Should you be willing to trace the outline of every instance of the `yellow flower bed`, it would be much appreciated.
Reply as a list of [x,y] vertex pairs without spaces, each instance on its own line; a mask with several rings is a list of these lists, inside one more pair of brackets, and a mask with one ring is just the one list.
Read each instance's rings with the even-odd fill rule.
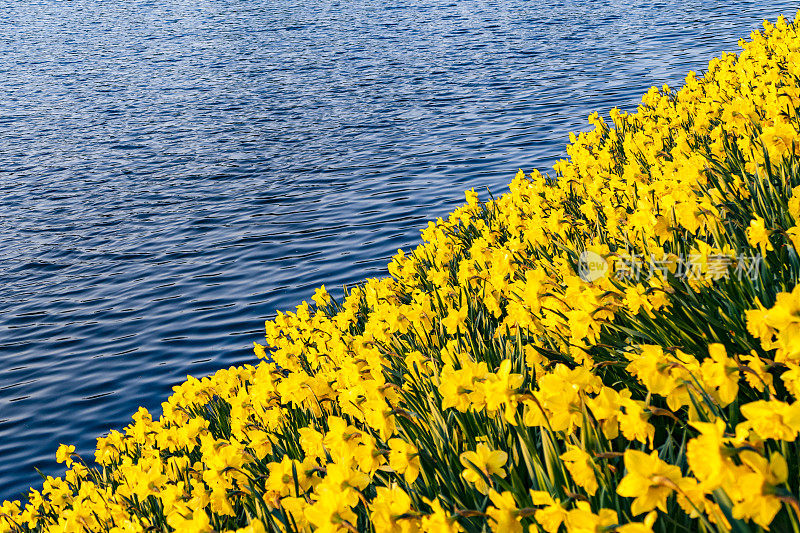
[[469,190],[466,205],[426,228],[415,251],[393,257],[388,278],[369,280],[335,302],[322,287],[308,303],[266,324],[266,346],[254,346],[263,363],[229,369],[176,387],[157,421],[141,408],[127,428],[99,439],[94,464],[63,445],[56,455],[70,470],[29,493],[29,503],[5,502],[0,509],[0,531],[379,531],[536,531],[557,532],[800,531],[800,286],[800,116],[800,16],[793,24],[781,19],[740,43],[743,51],[711,60],[706,75],[689,74],[681,90],[651,88],[633,115],[611,110],[611,123],[590,115],[593,130],[571,138],[567,159],[556,164],[557,177],[518,173],[503,197],[483,203]]

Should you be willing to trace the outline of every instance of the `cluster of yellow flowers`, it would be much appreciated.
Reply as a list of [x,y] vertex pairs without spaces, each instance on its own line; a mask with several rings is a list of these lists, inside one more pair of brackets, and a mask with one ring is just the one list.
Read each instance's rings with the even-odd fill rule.
[[[63,478],[48,478],[26,503],[4,502],[0,508],[0,531],[363,531],[392,532],[517,531],[638,533],[676,531],[800,531],[800,286],[800,16],[792,22],[781,19],[740,43],[743,51],[712,60],[704,76],[689,73],[681,90],[651,88],[634,114],[611,110],[610,124],[595,113],[588,118],[594,130],[571,137],[567,159],[556,164],[557,177],[518,173],[506,195],[483,203],[469,190],[465,205],[422,231],[423,242],[411,253],[398,252],[389,266],[390,278],[368,280],[335,301],[322,286],[312,300],[266,324],[266,346],[254,346],[261,363],[232,368],[178,385],[157,420],[141,408],[129,426],[98,440],[94,466],[63,445],[56,455],[69,468]],[[609,266],[606,274],[588,279],[581,266],[588,256]]]

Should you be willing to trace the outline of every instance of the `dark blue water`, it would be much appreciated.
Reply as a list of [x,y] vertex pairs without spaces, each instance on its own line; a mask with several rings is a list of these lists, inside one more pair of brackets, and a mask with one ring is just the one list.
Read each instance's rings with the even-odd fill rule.
[[177,382],[233,364],[253,361],[252,342],[262,337],[262,323],[278,309],[291,308],[323,282],[330,288],[384,274],[388,256],[415,243],[426,220],[450,212],[470,186],[500,194],[518,169],[549,168],[563,153],[568,131],[584,128],[587,113],[616,106],[631,110],[650,84],[679,84],[688,70],[701,70],[715,54],[736,49],[736,41],[779,13],[794,16],[795,2],[679,1],[652,3],[581,1],[344,2],[234,1],[13,1],[3,0],[0,13],[0,498],[15,497],[38,479],[33,467],[55,474],[54,452],[59,442],[73,443],[90,458],[96,436],[124,425],[139,404],[155,410]]

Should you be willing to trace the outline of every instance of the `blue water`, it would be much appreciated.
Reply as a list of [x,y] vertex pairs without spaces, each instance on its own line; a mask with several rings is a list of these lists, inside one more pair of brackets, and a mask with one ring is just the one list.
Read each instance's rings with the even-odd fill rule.
[[59,443],[73,443],[89,458],[96,438],[110,428],[121,428],[140,404],[156,411],[173,386],[189,375],[202,376],[227,365],[253,361],[252,342],[261,338],[263,322],[278,309],[291,308],[323,282],[330,288],[385,274],[386,259],[400,247],[413,247],[426,220],[445,214],[460,202],[467,187],[500,194],[518,169],[548,168],[563,154],[568,131],[584,128],[587,113],[617,106],[631,111],[650,84],[679,84],[688,70],[702,70],[712,56],[730,50],[765,18],[795,14],[796,2],[673,1],[656,3],[566,1],[344,2],[115,0],[22,2],[2,0],[0,14],[0,498],[16,497],[38,479],[33,467],[55,474],[54,450]]

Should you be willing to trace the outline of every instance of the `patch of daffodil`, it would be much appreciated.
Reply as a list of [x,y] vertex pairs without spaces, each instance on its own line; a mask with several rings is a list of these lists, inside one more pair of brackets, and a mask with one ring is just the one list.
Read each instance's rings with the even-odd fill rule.
[[[691,72],[680,90],[651,88],[634,114],[612,109],[609,121],[591,114],[591,131],[571,136],[567,159],[557,163],[554,177],[519,172],[504,196],[484,202],[468,190],[465,205],[421,231],[423,242],[413,251],[397,253],[389,266],[390,277],[368,280],[335,301],[322,286],[307,303],[266,323],[266,344],[254,346],[261,363],[231,368],[176,386],[157,419],[141,408],[129,426],[99,439],[94,458],[76,456],[74,447],[62,445],[55,455],[68,469],[62,478],[49,477],[22,502],[8,501],[0,505],[0,531],[206,532],[321,531],[536,531],[555,532],[800,531],[800,255],[800,22],[781,19],[741,42],[741,52],[713,59],[702,76]],[[610,268],[589,279],[580,270],[587,253]]]

